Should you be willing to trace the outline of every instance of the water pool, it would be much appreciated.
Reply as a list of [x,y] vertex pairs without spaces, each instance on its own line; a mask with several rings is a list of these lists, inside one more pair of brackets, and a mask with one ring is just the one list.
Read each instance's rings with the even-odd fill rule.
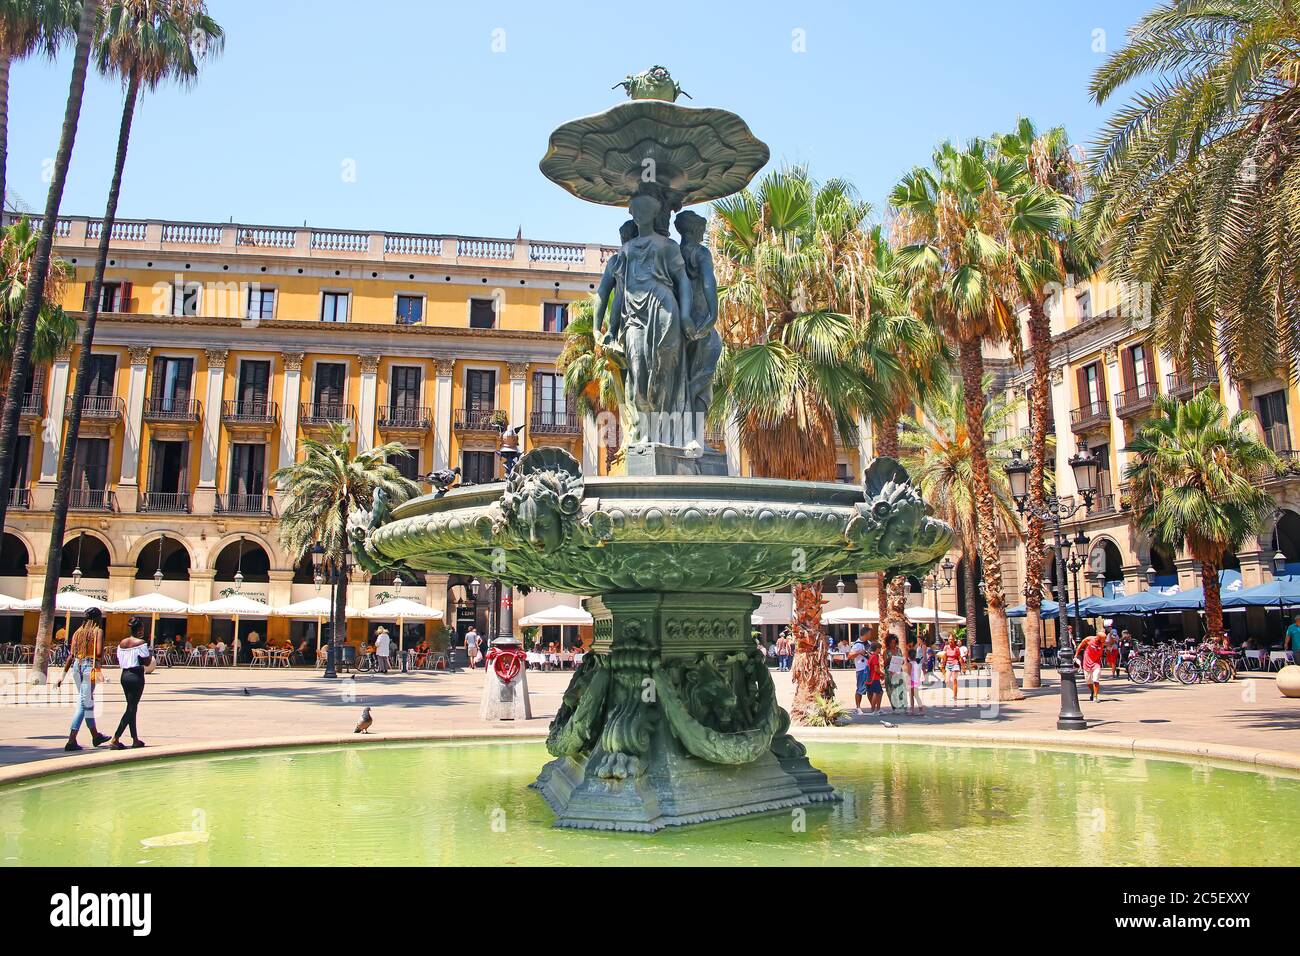
[[0,790],[0,862],[4,865],[676,865],[737,865],[1175,865],[1294,864],[1300,854],[1300,778],[1167,760],[1017,749],[842,743],[810,744],[809,755],[844,795],[843,804],[799,813],[778,813],[645,835],[556,830],[543,799],[528,787],[547,756],[541,743],[469,743],[367,744],[237,753],[135,763],[19,784]]

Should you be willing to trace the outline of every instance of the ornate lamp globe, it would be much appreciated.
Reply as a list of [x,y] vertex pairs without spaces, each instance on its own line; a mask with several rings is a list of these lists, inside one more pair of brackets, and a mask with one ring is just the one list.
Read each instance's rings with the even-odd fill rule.
[[1272,565],[1275,576],[1279,576],[1284,575],[1287,571],[1287,560],[1285,554],[1280,551],[1276,551],[1272,559]]
[[1099,458],[1089,449],[1084,441],[1080,440],[1077,446],[1076,454],[1068,460],[1074,476],[1076,488],[1081,496],[1087,500],[1096,492],[1099,468]]
[[954,574],[955,566],[949,557],[945,556],[940,568],[942,572],[945,586],[950,586],[952,582]]
[[1009,481],[1011,493],[1019,509],[1023,510],[1024,503],[1028,496],[1028,490],[1029,478],[1032,466],[1028,461],[1024,459],[1020,448],[1014,448],[1011,452],[1011,460],[1005,464],[1004,469]]

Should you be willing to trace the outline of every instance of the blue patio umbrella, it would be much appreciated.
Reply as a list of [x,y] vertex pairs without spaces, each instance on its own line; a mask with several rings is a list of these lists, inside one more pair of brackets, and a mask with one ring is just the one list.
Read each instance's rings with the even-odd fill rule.
[[[1204,610],[1204,591],[1203,586],[1167,595],[1163,606],[1159,609],[1159,613],[1170,613],[1187,610]],[[1219,582],[1225,608],[1228,598],[1233,595],[1242,593],[1240,572],[1232,569],[1224,569],[1219,572]]]
[[1278,579],[1268,583],[1250,588],[1245,588],[1223,598],[1223,607],[1228,608],[1267,607],[1291,607],[1300,606],[1300,581],[1292,579]]
[[1093,599],[1089,610],[1092,615],[1109,617],[1119,614],[1142,615],[1160,612],[1169,601],[1175,596],[1176,592],[1168,593],[1156,590],[1144,590],[1132,596],[1118,596],[1108,599]]
[[[1054,619],[1058,616],[1059,610],[1059,606],[1056,602],[1044,599],[1041,603],[1040,610],[1040,614],[1043,619]],[[1027,609],[1026,605],[1022,603],[1011,607],[1006,610],[1006,616],[1009,618],[1019,618],[1027,616]]]

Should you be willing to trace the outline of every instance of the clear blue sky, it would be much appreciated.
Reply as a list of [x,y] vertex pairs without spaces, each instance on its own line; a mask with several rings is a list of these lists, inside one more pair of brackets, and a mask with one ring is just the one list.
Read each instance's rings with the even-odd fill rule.
[[[537,166],[552,128],[563,121],[607,108],[623,96],[609,87],[627,74],[662,62],[696,99],[682,103],[725,107],[739,113],[771,148],[773,163],[807,162],[817,178],[847,177],[878,206],[901,171],[927,160],[935,142],[1007,129],[1023,113],[1042,126],[1064,124],[1075,141],[1089,141],[1106,116],[1087,100],[1087,81],[1104,56],[1095,46],[1114,49],[1153,0],[888,0],[723,3],[665,0],[652,4],[373,0],[210,0],[210,10],[227,31],[226,49],[187,93],[169,87],[145,98],[137,114],[118,215],[486,235],[593,241],[614,241],[620,213],[579,201],[541,177]],[[69,53],[56,60],[16,64],[10,82],[9,183],[33,209],[44,207],[43,166],[55,152],[67,87]],[[120,114],[121,87],[94,75],[90,80],[62,212],[102,215]],[[354,182],[343,173],[354,162]]]

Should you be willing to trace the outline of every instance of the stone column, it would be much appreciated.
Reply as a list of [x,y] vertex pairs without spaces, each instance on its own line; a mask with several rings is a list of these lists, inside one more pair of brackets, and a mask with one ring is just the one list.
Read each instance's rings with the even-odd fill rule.
[[117,490],[118,504],[123,511],[132,512],[137,510],[139,487],[139,469],[141,453],[143,410],[146,394],[146,378],[150,346],[129,346],[130,368],[123,442],[121,472]]
[[216,573],[215,569],[192,569],[189,572],[191,591],[189,603],[195,605],[206,603],[214,599],[213,588]]
[[738,424],[733,420],[729,420],[724,427],[724,436],[728,475],[735,476],[740,476],[741,472],[742,451]]
[[[516,428],[522,424],[527,424],[527,386],[528,362],[508,362],[507,365],[510,382],[509,409],[509,423],[512,428]],[[526,437],[529,432],[525,431]]]
[[[57,353],[51,369],[49,391],[49,403],[42,429],[42,452],[39,483],[50,486],[46,491],[48,499],[52,500],[53,486],[57,479],[57,475],[65,414],[65,408],[69,392],[71,348],[67,347]],[[34,507],[46,509],[50,508],[50,500],[43,503],[34,502]]]
[[200,514],[210,514],[214,511],[217,483],[217,473],[221,419],[221,407],[228,350],[223,348],[210,348],[205,350],[207,369],[202,428],[199,477],[194,496],[194,512]]
[[125,600],[132,596],[133,584],[135,577],[136,569],[134,565],[126,566],[110,565],[109,570],[109,577],[107,595],[108,601],[113,602]]
[[1104,355],[1104,362],[1108,384],[1111,394],[1105,397],[1108,404],[1109,416],[1108,447],[1115,468],[1111,469],[1111,493],[1118,496],[1118,486],[1126,473],[1127,453],[1123,450],[1126,443],[1124,423],[1117,413],[1117,404],[1114,398],[1115,393],[1123,390],[1124,384],[1119,362],[1119,346],[1108,347]]
[[269,570],[268,603],[273,607],[279,607],[292,603],[292,586],[294,574],[293,568],[286,570]]
[[301,370],[304,357],[303,352],[284,352],[283,356],[284,368],[284,380],[280,412],[281,426],[279,466],[284,467],[293,463],[296,458],[296,450],[299,408]]
[[39,599],[43,597],[43,590],[46,565],[42,564],[30,564],[26,565],[27,575],[27,591],[26,600]]
[[370,450],[374,445],[375,428],[377,411],[377,372],[380,356],[376,354],[363,354],[359,356],[361,373],[357,418],[358,452]]
[[582,447],[581,466],[584,476],[594,476],[599,474],[599,430],[595,417],[584,411],[582,415]]
[[450,439],[452,432],[453,399],[452,382],[454,367],[454,359],[446,356],[434,356],[435,380],[433,409],[434,425],[432,469],[440,469],[450,467]]

